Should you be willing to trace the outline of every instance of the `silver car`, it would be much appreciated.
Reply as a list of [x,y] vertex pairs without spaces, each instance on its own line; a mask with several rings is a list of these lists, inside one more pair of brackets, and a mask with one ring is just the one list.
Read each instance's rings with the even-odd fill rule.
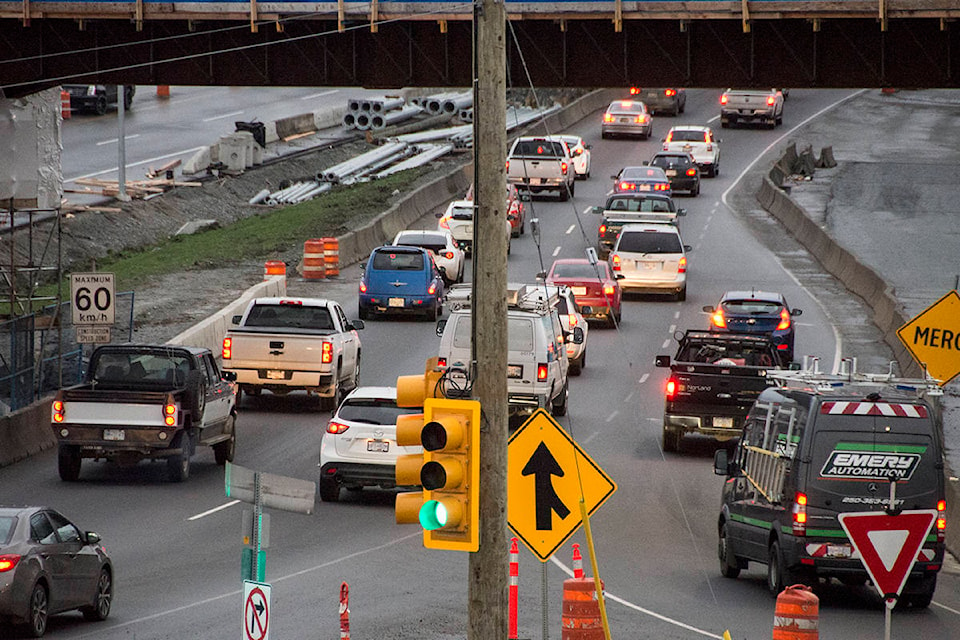
[[84,532],[55,510],[44,507],[0,508],[0,636],[6,637],[4,630],[5,619],[22,626],[28,637],[41,637],[46,633],[49,615],[79,609],[86,620],[104,621],[110,613],[113,596],[114,570],[107,552],[100,544],[100,536],[92,532]]
[[646,139],[652,135],[652,117],[645,104],[638,100],[616,100],[609,105],[603,116],[601,132],[604,139],[616,135],[638,135]]
[[608,258],[612,270],[624,293],[643,293],[670,294],[678,301],[686,300],[686,277],[687,263],[686,252],[690,251],[690,247],[683,244],[678,228],[673,224],[651,223],[626,224],[621,230],[613,249]]

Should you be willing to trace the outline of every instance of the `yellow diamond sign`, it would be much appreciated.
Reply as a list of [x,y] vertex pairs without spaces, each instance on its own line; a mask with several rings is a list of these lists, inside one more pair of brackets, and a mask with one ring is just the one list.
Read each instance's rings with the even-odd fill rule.
[[588,516],[593,513],[616,491],[616,485],[547,412],[539,408],[511,437],[508,444],[508,525],[544,563],[582,524],[580,501],[582,496]]
[[918,363],[925,367],[930,375],[940,381],[940,386],[944,385],[960,373],[960,295],[953,289],[897,331],[898,337]]

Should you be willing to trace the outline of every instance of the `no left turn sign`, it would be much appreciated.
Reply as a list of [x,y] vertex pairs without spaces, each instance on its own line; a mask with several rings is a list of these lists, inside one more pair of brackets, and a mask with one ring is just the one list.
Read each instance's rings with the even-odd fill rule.
[[243,632],[242,640],[269,640],[269,615],[271,586],[268,584],[244,580]]

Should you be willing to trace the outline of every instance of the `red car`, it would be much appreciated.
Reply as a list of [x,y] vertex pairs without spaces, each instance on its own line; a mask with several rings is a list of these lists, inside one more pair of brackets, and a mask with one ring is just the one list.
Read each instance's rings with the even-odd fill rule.
[[[622,295],[621,288],[611,272],[608,263],[602,262],[592,265],[586,258],[556,259],[546,277],[547,285],[566,285],[571,289],[584,317],[589,318],[604,319],[610,327],[620,323]],[[589,314],[583,311],[583,307],[589,307]]]
[[[515,238],[525,233],[525,205],[515,185],[507,184],[507,218],[510,222],[511,226],[511,236]],[[473,197],[474,187],[472,183],[463,199],[472,201]]]

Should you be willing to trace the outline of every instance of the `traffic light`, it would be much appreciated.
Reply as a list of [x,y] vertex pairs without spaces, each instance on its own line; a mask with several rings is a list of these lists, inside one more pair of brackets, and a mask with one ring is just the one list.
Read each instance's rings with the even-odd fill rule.
[[[456,400],[428,397],[422,399],[424,414],[401,416],[397,423],[397,444],[401,446],[423,446],[423,454],[399,456],[395,473],[398,486],[420,485],[423,491],[401,493],[396,497],[395,516],[398,524],[420,524],[424,530],[424,546],[428,548],[469,551],[477,551],[479,544],[479,446],[480,402],[473,400]],[[401,384],[412,384],[415,376],[398,377],[398,403],[412,400],[412,395],[401,394]],[[408,378],[407,383],[402,383],[402,378]],[[431,386],[427,383],[419,388]]]

